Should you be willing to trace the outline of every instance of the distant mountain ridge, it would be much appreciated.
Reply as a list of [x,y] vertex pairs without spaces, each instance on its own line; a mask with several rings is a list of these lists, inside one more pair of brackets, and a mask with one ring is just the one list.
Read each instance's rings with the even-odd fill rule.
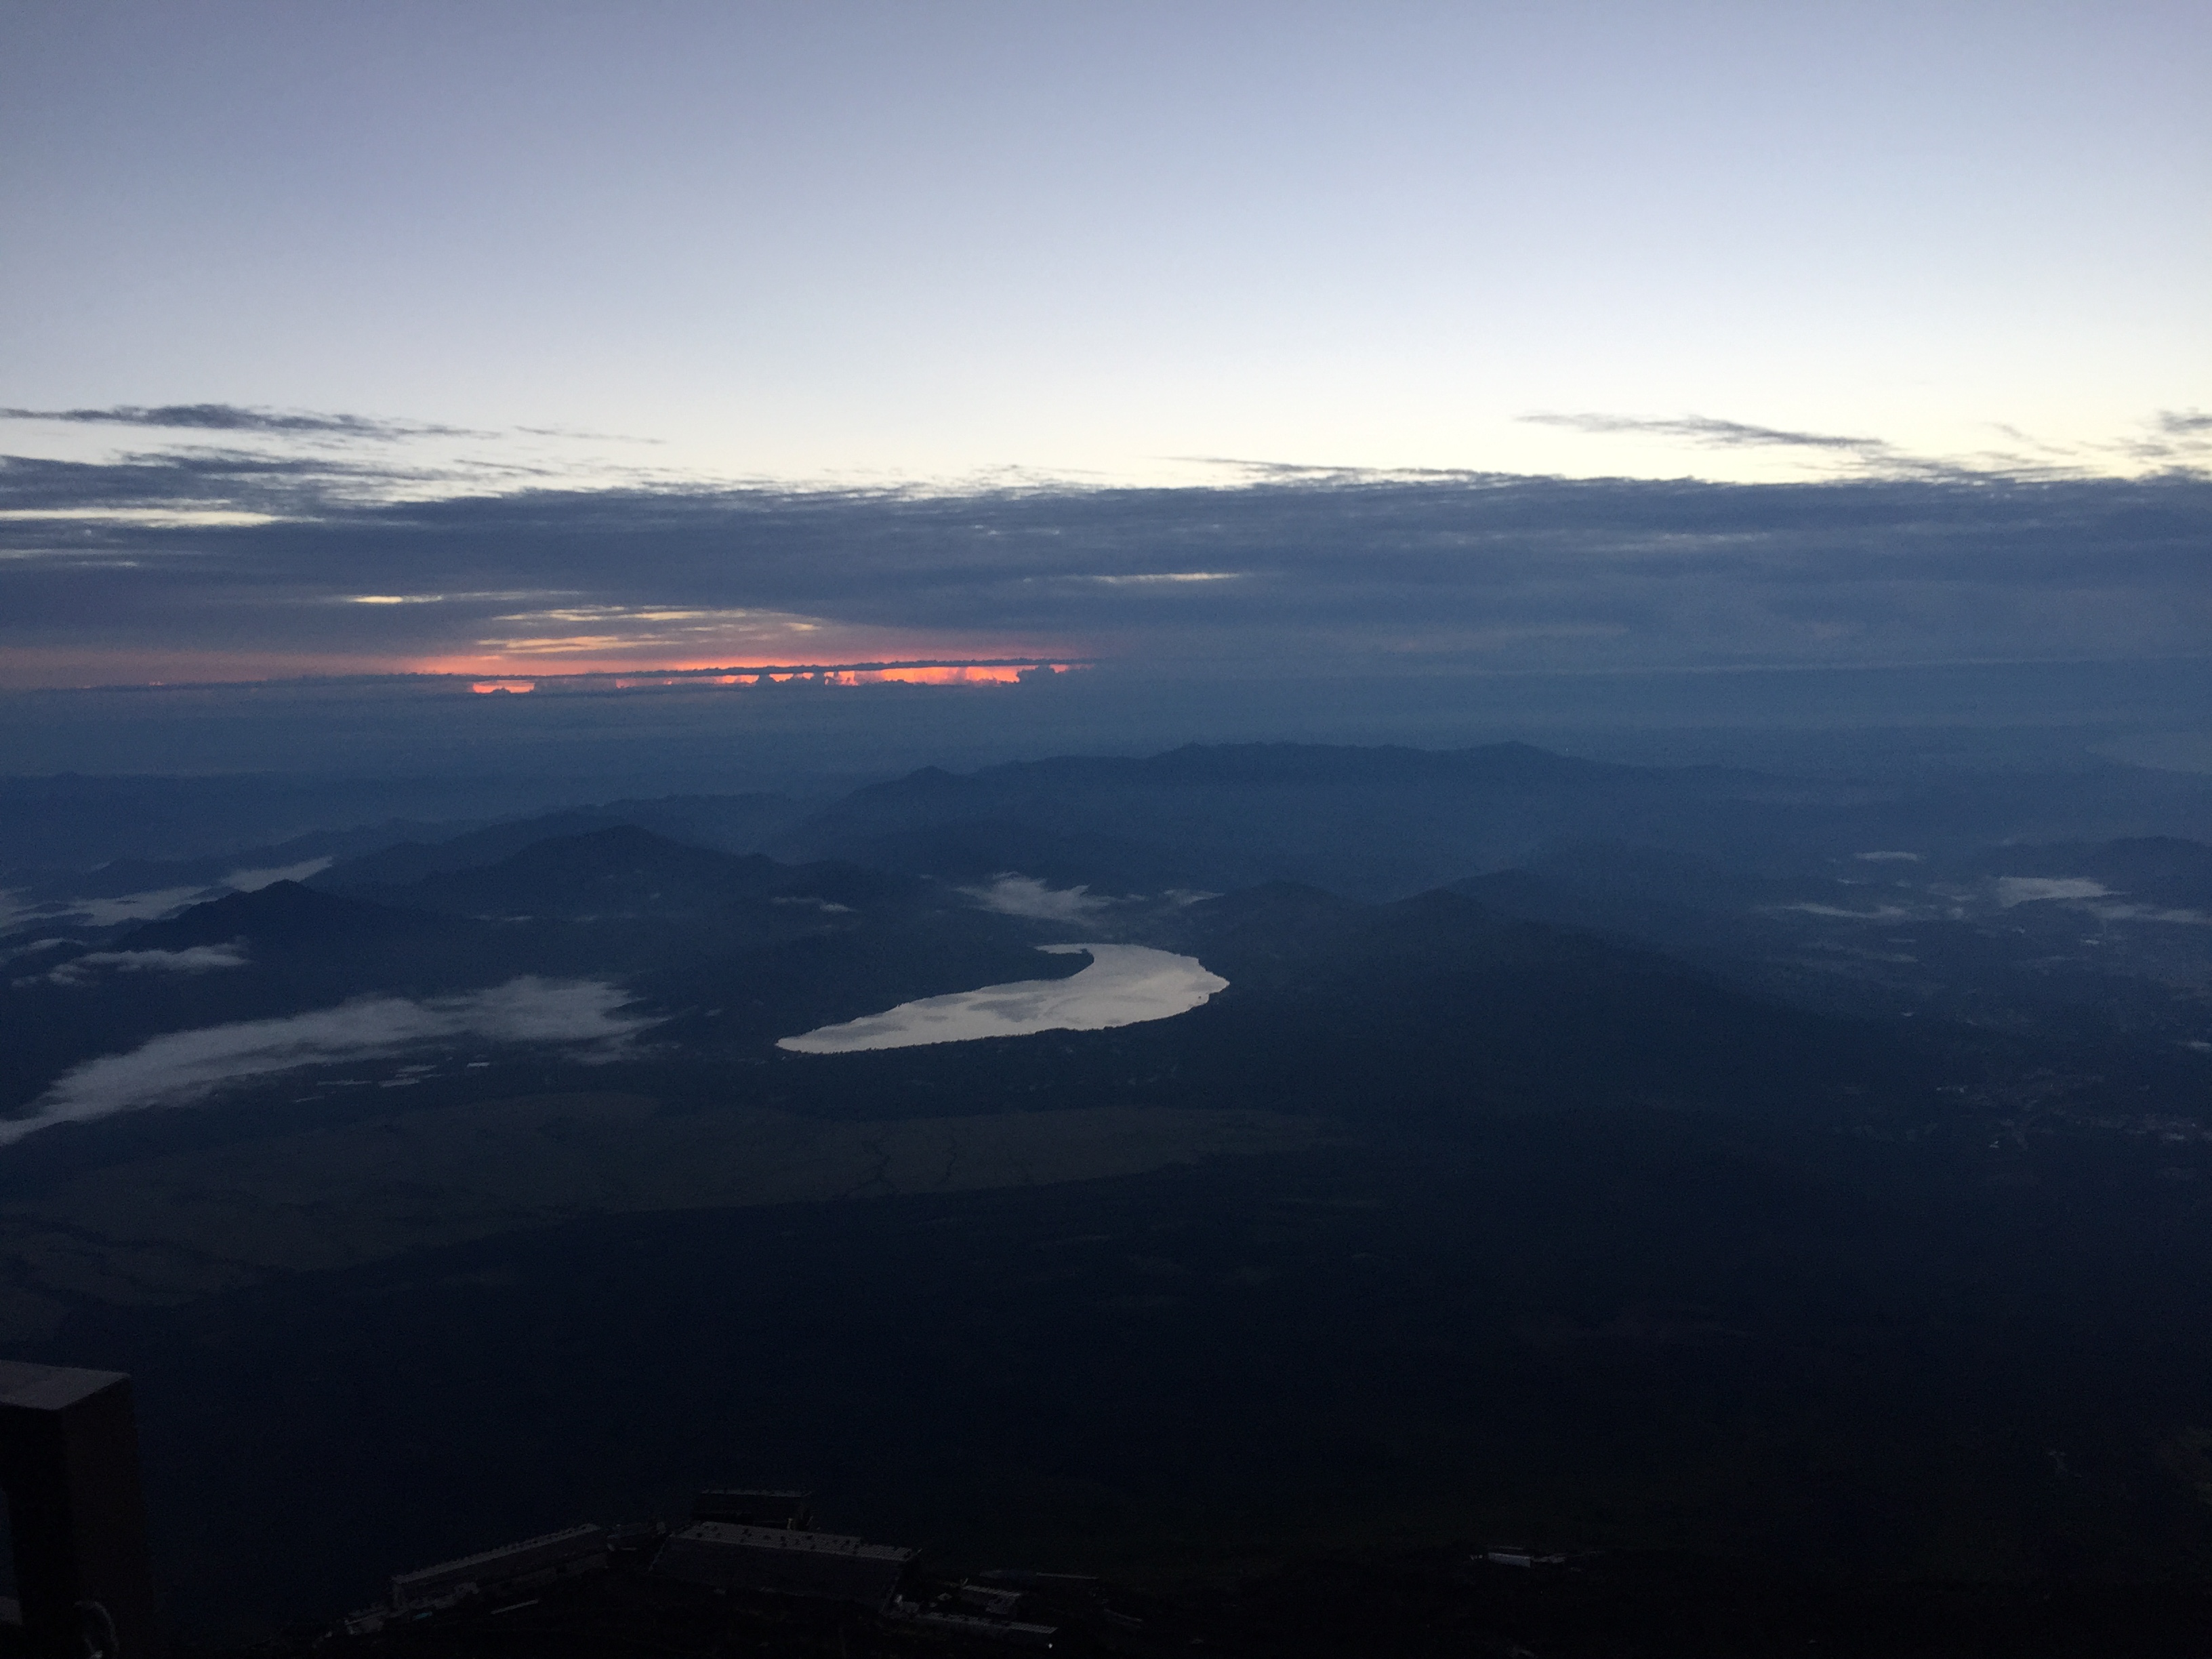
[[144,924],[123,936],[122,949],[172,951],[245,939],[264,947],[317,949],[353,945],[399,933],[433,933],[447,930],[444,920],[351,897],[322,892],[295,881],[282,881],[251,892],[234,894],[193,906],[175,917]]
[[[1521,742],[1448,750],[1283,743],[1186,746],[1146,757],[1059,756],[956,773],[934,766],[860,788],[819,810],[774,796],[690,797],[605,804],[487,826],[439,842],[406,842],[342,860],[308,880],[324,890],[383,896],[428,878],[486,867],[539,842],[629,825],[689,846],[767,855],[793,865],[833,860],[899,874],[975,883],[1009,871],[1108,894],[1233,890],[1274,880],[1300,881],[1369,899],[1395,898],[1516,866],[1578,844],[1611,844],[1755,872],[1787,873],[1902,842],[1958,856],[2005,842],[2047,841],[2048,809],[2035,790],[2008,783],[1986,798],[1787,778],[1736,768],[1638,766],[1576,758]],[[2148,857],[2185,886],[2197,879],[2186,854],[2153,854],[2142,837],[2135,864]]]
[[503,822],[435,841],[404,840],[339,862],[312,878],[313,885],[333,891],[397,888],[424,878],[494,864],[538,842],[625,826],[649,831],[672,842],[726,852],[757,853],[758,843],[796,820],[801,813],[797,803],[776,795],[742,794],[727,796],[686,796],[653,800],[619,801]]
[[1097,847],[1125,880],[1224,891],[1277,879],[1299,881],[1367,898],[1396,898],[1514,862],[1554,840],[1638,834],[1692,842],[1768,828],[1806,796],[1761,775],[1706,768],[1672,770],[1586,761],[1514,742],[1455,750],[1281,744],[1193,745],[1143,758],[1066,757],[1003,765],[959,776],[933,768],[854,792],[770,846],[779,855],[843,856],[916,872],[970,879],[1004,868],[1081,880],[1081,846]]

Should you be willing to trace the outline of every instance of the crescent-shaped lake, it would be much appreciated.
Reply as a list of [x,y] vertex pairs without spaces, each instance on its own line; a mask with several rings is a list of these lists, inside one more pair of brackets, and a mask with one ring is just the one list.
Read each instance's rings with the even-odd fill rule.
[[778,1048],[798,1053],[833,1054],[1026,1035],[1053,1030],[1096,1030],[1167,1018],[1199,1006],[1229,983],[1193,957],[1148,947],[1110,944],[1066,944],[1038,947],[1054,954],[1088,953],[1091,964],[1065,979],[1011,982],[903,1003],[884,1012],[780,1040]]

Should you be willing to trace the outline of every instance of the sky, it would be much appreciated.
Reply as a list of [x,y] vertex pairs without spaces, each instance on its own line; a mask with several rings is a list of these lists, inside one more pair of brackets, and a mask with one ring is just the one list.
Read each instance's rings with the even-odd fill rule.
[[791,4],[16,3],[0,22],[0,687],[424,671],[506,676],[736,665],[1086,659],[1522,664],[1875,660],[2203,653],[2211,431],[2212,9],[2194,4]]

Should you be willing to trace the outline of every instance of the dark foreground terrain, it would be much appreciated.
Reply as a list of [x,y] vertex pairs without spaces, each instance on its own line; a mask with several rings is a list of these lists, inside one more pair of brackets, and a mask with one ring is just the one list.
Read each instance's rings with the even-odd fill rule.
[[589,1656],[834,1656],[843,1659],[1041,1651],[1141,1659],[1197,1652],[1261,1659],[1386,1655],[1417,1659],[1524,1659],[1534,1653],[1570,1659],[1745,1659],[1802,1652],[1875,1659],[1956,1654],[1989,1659],[2097,1653],[2201,1654],[2212,1594],[2167,1586],[1998,1587],[1952,1583],[1874,1583],[1792,1575],[1678,1554],[1624,1552],[1525,1567],[1490,1559],[1492,1552],[1436,1549],[1375,1557],[1311,1557],[1206,1586],[1159,1590],[1088,1576],[999,1569],[960,1580],[918,1574],[910,1583],[918,1608],[971,1618],[979,1602],[1050,1632],[1017,1638],[820,1601],[721,1593],[655,1578],[646,1551],[617,1560],[611,1571],[512,1601],[493,1598],[359,1638],[304,1629],[246,1649],[199,1650],[206,1656],[345,1655],[353,1659],[576,1659]]
[[2024,1152],[1778,1134],[1674,1113],[1582,1113],[1041,1189],[596,1219],[155,1310],[75,1316],[56,1346],[134,1372],[174,1611],[191,1626],[310,1618],[371,1600],[386,1574],[579,1521],[678,1513],[693,1486],[761,1478],[831,1493],[847,1529],[926,1546],[945,1572],[1012,1564],[1108,1575],[1152,1588],[1242,1581],[1273,1562],[1328,1555],[1364,1574],[1444,1546],[1509,1538],[1544,1551],[1676,1552],[1728,1584],[1807,1580],[1905,1600],[1912,1585],[1981,1583],[1995,1598],[2145,1582],[2203,1583],[2212,1549],[2208,1240],[2212,1164],[2197,1148],[2054,1143]]
[[[162,1594],[191,1645],[294,1651],[402,1571],[577,1523],[678,1516],[702,1486],[808,1487],[844,1531],[914,1547],[939,1587],[997,1569],[1099,1577],[1055,1615],[1073,1652],[2202,1654],[2212,1630],[2212,849],[2182,835],[2200,800],[2180,784],[1874,793],[1717,771],[1593,768],[1514,747],[1492,752],[1237,750],[908,778],[816,812],[665,801],[247,860],[28,877],[6,951],[0,1091],[18,1119],[106,1091],[106,1108],[0,1146],[0,1339],[9,1355],[133,1374]],[[708,1601],[623,1569],[505,1612],[480,1604],[325,1652],[916,1652],[957,1638],[822,1606]],[[917,998],[1076,973],[1081,939],[1187,953],[1228,983],[1201,1006],[1142,1024],[864,1053],[792,1054],[777,1039]],[[572,1029],[466,1026],[486,988],[568,985],[599,999]],[[1475,1559],[1505,1541],[1564,1561],[1526,1569]]]

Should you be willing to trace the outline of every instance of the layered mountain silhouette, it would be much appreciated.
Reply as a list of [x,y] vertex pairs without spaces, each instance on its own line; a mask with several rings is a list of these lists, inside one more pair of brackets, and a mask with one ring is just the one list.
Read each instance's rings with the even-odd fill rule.
[[[2207,989],[2207,848],[2036,799],[2029,786],[1801,785],[1741,771],[1613,767],[1510,744],[1448,753],[1256,744],[908,775],[814,811],[751,797],[615,803],[362,846],[319,873],[133,922],[0,939],[0,1110],[33,1112],[70,1068],[212,1067],[239,1027],[422,1016],[433,1037],[325,1049],[143,1109],[33,1133],[0,1155],[0,1325],[26,1357],[130,1364],[164,1415],[149,1465],[206,1540],[204,1586],[304,1616],[365,1601],[380,1574],[589,1518],[648,1513],[685,1483],[834,1480],[891,1536],[939,1537],[915,1516],[983,1516],[950,1545],[979,1565],[1047,1537],[1054,1562],[1284,1558],[1316,1540],[1513,1538],[1567,1550],[1642,1540],[1825,1571],[2029,1577],[2053,1563],[2178,1571],[2212,1557],[2206,1478]],[[1200,1006],[1126,1025],[850,1054],[788,1052],[777,1040],[927,997],[1081,974],[1085,941],[1178,952],[1227,982]],[[575,1023],[470,1022],[501,998],[583,1008]],[[182,887],[158,861],[104,879]]]
[[450,937],[453,931],[450,921],[410,910],[319,891],[299,882],[288,880],[195,905],[174,917],[140,926],[122,936],[118,948],[131,951],[179,951],[198,946],[238,943],[263,956],[343,952],[396,939]]
[[753,794],[627,801],[508,821],[449,837],[403,840],[338,863],[313,878],[314,884],[335,891],[397,888],[427,878],[494,865],[540,842],[581,836],[615,827],[637,828],[684,844],[744,853],[801,816],[798,805],[781,796]]

